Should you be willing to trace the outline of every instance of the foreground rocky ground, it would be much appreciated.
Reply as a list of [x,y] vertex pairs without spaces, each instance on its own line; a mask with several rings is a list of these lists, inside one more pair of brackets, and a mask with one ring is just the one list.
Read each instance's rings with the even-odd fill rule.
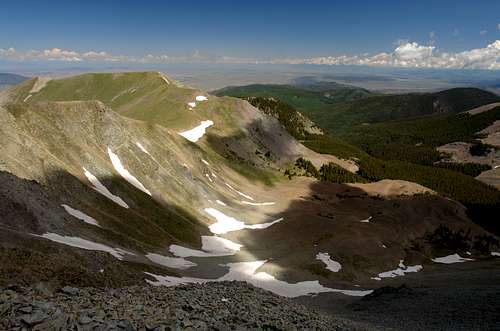
[[67,287],[53,289],[45,283],[32,287],[9,286],[0,289],[0,329],[5,330],[170,330],[209,329],[226,330],[233,329],[244,330],[248,329],[287,330],[305,329],[324,330],[360,330],[365,328],[346,321],[336,319],[310,310],[285,298],[280,297],[240,282],[209,283],[210,284],[169,287],[136,286],[117,289],[104,289]]

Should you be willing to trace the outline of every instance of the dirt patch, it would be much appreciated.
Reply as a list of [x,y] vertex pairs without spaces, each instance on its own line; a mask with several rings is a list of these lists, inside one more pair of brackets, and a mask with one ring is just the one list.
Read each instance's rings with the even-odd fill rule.
[[493,109],[498,106],[500,106],[500,102],[496,102],[498,103],[493,103],[485,105],[467,111],[465,111],[471,115],[476,115],[484,112],[489,111]]

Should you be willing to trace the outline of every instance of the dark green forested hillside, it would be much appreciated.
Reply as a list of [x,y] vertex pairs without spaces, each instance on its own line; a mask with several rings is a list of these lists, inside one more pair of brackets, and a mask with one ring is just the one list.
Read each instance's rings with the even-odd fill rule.
[[359,147],[371,155],[386,160],[394,160],[407,161],[420,164],[431,165],[441,159],[441,155],[435,148],[441,145],[457,141],[471,142],[477,137],[476,133],[492,124],[495,120],[500,119],[500,106],[495,109],[472,116],[467,113],[453,114],[445,114],[418,118],[414,119],[355,126],[344,131],[340,136],[344,140]]
[[[295,166],[310,176],[323,180],[338,182],[351,182],[374,181],[382,179],[400,179],[415,182],[430,188],[443,195],[458,201],[466,206],[468,214],[475,222],[496,233],[500,233],[500,224],[497,220],[500,210],[500,191],[473,178],[482,171],[487,170],[487,166],[475,164],[463,164],[435,163],[442,158],[434,147],[453,141],[472,141],[476,133],[500,117],[500,107],[490,111],[472,116],[463,113],[459,114],[447,113],[439,115],[368,125],[360,125],[348,130],[339,138],[330,134],[320,135],[304,134],[302,141],[307,147],[321,153],[332,154],[345,158],[356,158],[360,169],[357,175],[347,174],[345,170],[329,165],[317,171],[308,160],[298,160]],[[273,103],[254,104],[258,107],[268,107],[265,112],[274,113],[284,109],[284,114],[293,114],[294,108],[275,99]],[[294,121],[287,120],[287,116],[276,116],[293,135],[298,131],[294,126]],[[292,170],[288,175],[294,175]]]
[[215,94],[239,97],[263,96],[276,98],[289,104],[317,123],[321,123],[322,128],[336,134],[357,125],[365,123],[375,123],[443,113],[457,113],[486,104],[500,101],[498,96],[490,92],[474,88],[456,88],[434,93],[391,95],[374,95],[365,90],[351,86],[339,88],[331,95],[330,91],[324,90],[325,86],[332,86],[330,82],[317,82],[308,86],[272,85],[252,85],[236,87],[229,87],[219,90]]
[[230,96],[242,98],[249,97],[272,97],[287,103],[299,110],[305,115],[312,109],[325,109],[333,104],[360,99],[369,96],[374,95],[367,90],[358,87],[330,82],[317,82],[312,84],[296,86],[292,85],[262,84],[256,84],[244,86],[227,87],[214,92],[217,96]]

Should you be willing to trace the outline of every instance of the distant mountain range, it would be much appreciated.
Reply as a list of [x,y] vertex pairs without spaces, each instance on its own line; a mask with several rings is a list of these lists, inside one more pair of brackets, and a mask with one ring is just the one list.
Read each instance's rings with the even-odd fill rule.
[[6,73],[0,73],[0,90],[4,89],[12,85],[15,85],[20,83],[30,78],[23,76],[14,74]]

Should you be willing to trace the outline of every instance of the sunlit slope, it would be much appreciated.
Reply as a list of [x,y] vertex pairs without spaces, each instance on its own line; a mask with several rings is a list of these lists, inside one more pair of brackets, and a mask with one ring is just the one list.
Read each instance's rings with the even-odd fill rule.
[[[46,101],[98,100],[123,116],[159,125],[182,132],[194,128],[204,121],[210,121],[214,123],[207,131],[207,139],[202,142],[206,150],[213,150],[227,159],[242,161],[248,165],[282,167],[302,156],[306,156],[319,166],[324,163],[334,162],[351,171],[358,169],[352,161],[341,160],[333,156],[322,156],[307,149],[290,136],[275,118],[262,113],[245,101],[227,97],[219,98],[197,90],[178,86],[171,79],[157,72],[135,72],[133,73],[110,73],[88,74],[62,79],[49,81],[39,92],[33,94],[26,102],[30,103]],[[26,98],[29,93],[25,88],[16,90],[14,99],[18,101]]]

